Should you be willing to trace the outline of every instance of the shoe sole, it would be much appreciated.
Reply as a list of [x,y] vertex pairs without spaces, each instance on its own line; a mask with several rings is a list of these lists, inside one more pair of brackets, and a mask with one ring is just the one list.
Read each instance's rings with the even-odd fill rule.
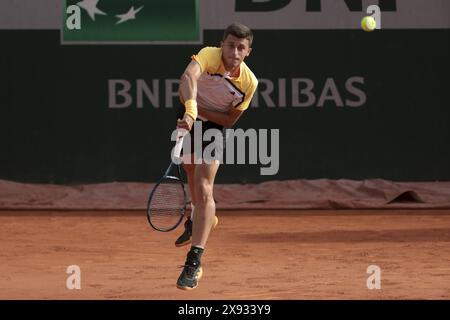
[[185,290],[187,291],[192,290],[198,287],[198,280],[199,282],[202,277],[203,273],[203,270],[201,266],[200,269],[198,277],[197,284],[195,287],[186,287],[178,285],[178,284],[176,285],[178,289]]
[[[184,242],[180,243],[177,244],[176,242],[175,246],[177,247],[181,247],[191,244],[192,240],[190,239]],[[218,219],[216,215],[215,218],[215,222],[212,228],[213,230],[218,224]]]

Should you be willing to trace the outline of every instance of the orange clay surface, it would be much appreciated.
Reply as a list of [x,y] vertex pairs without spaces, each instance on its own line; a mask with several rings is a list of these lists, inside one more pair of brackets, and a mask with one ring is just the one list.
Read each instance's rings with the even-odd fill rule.
[[[359,210],[323,211],[218,211],[219,224],[212,232],[202,261],[204,274],[197,289],[190,291],[178,290],[175,285],[189,247],[175,248],[174,242],[184,226],[168,233],[155,232],[148,224],[143,211],[92,212],[0,211],[0,299],[250,299],[254,300],[275,299],[450,299],[450,210]],[[70,264],[81,267],[81,290],[70,290],[66,288],[67,268]],[[366,282],[368,277],[367,269],[370,264],[381,268],[381,289],[368,290]]]

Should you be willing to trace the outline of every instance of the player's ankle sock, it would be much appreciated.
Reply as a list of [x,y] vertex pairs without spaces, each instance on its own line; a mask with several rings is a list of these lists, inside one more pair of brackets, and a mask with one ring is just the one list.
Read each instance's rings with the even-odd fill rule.
[[199,247],[194,246],[193,245],[188,253],[188,260],[197,264],[198,263],[200,263],[201,257],[204,251],[204,249]]

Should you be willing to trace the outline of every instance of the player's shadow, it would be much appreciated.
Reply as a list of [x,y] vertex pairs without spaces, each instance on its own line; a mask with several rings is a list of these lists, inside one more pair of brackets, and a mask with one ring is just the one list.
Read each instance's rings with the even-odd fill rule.
[[433,228],[431,229],[393,229],[374,231],[376,230],[336,230],[320,232],[290,232],[268,233],[256,233],[241,235],[246,241],[255,242],[263,242],[278,243],[287,242],[310,243],[344,243],[367,242],[393,242],[397,243],[406,242],[450,242],[450,228]]

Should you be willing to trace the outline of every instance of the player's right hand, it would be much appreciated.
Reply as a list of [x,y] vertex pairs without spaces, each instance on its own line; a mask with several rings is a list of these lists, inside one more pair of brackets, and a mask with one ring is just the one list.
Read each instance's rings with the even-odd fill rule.
[[177,122],[177,128],[180,129],[184,129],[190,131],[193,125],[194,121],[194,119],[188,115],[186,113],[183,118],[184,119],[178,119]]

